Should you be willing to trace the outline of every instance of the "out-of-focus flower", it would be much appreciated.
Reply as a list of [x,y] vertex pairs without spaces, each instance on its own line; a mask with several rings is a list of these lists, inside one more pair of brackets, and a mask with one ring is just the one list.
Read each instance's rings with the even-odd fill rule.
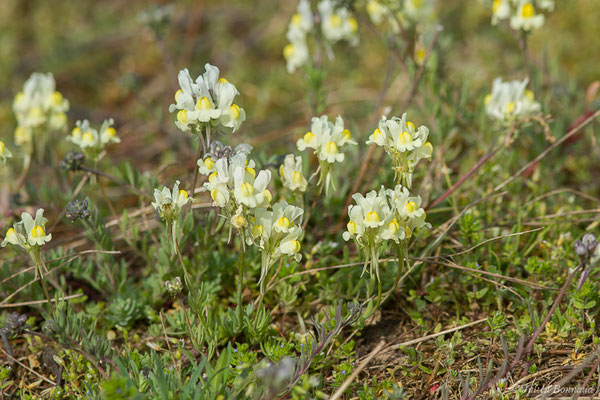
[[510,23],[511,28],[517,30],[522,29],[529,32],[532,28],[536,29],[541,27],[544,23],[545,18],[543,14],[537,14],[534,6],[530,0],[521,0],[518,5],[514,14],[511,16]]
[[492,25],[497,25],[499,21],[507,19],[510,17],[511,11],[510,0],[494,0],[492,4]]
[[178,77],[180,88],[175,95],[175,104],[170,104],[169,112],[176,112],[176,126],[183,131],[192,131],[200,134],[210,127],[216,128],[221,127],[231,128],[234,133],[246,119],[245,110],[234,103],[234,99],[239,93],[234,85],[225,79],[219,77],[219,68],[207,63],[205,67],[205,73],[197,78],[195,82],[191,78],[189,71],[185,69],[179,72]]
[[317,185],[324,185],[327,193],[330,185],[335,188],[331,173],[332,166],[337,162],[343,162],[346,156],[342,151],[346,145],[356,145],[357,143],[351,138],[351,134],[349,130],[344,128],[344,122],[341,116],[337,116],[335,124],[329,121],[327,116],[321,116],[312,118],[311,131],[307,132],[302,138],[297,141],[297,147],[301,152],[309,148],[313,149],[320,163],[320,177]]
[[189,202],[193,200],[186,191],[179,188],[180,182],[176,181],[171,191],[168,187],[163,187],[162,190],[156,189],[154,191],[154,195],[155,201],[151,203],[153,207],[161,218],[168,223],[172,223],[181,212],[184,206]]
[[5,142],[0,141],[0,162],[5,163],[7,158],[11,158],[12,157],[12,153],[7,149],[5,144],[3,143]]
[[293,73],[297,68],[301,67],[307,63],[309,59],[309,51],[307,41],[307,34],[313,29],[314,21],[314,17],[308,0],[300,0],[298,4],[297,11],[291,18],[286,36],[289,42],[284,48],[283,53],[287,63],[287,69],[289,73]]
[[403,6],[401,13],[416,23],[430,25],[435,21],[436,17],[435,10],[435,6],[436,0],[405,0]]
[[97,161],[99,155],[106,147],[110,143],[120,143],[121,139],[117,136],[116,131],[112,126],[115,120],[111,119],[104,120],[99,130],[97,130],[91,127],[88,120],[77,121],[76,126],[72,131],[71,135],[67,137],[67,140],[79,146],[80,148],[87,158],[93,162]]
[[294,154],[287,154],[283,163],[279,169],[281,179],[284,186],[285,187],[293,191],[305,192],[307,187],[307,181],[302,172],[302,158],[299,156],[294,157]]
[[287,63],[287,69],[288,73],[293,73],[297,69],[301,67],[307,63],[309,59],[309,52],[308,47],[305,36],[297,37],[288,35],[288,39],[291,41],[284,48],[283,53]]
[[52,239],[52,235],[46,233],[46,227],[47,219],[43,217],[44,209],[37,209],[34,219],[28,212],[23,212],[21,216],[21,221],[13,225],[7,232],[0,246],[4,247],[8,244],[21,247],[29,252],[33,249],[38,249]]
[[533,115],[541,110],[541,104],[535,101],[535,97],[532,91],[526,89],[528,82],[527,78],[522,81],[503,82],[501,78],[497,78],[493,81],[492,92],[485,97],[484,101],[486,109],[486,113],[492,118],[501,122],[508,123],[517,118]]
[[69,108],[69,103],[56,88],[55,80],[51,73],[33,73],[23,86],[23,90],[16,95],[13,104],[13,110],[15,113],[18,125],[15,134],[15,143],[20,146],[31,145],[33,138],[33,134],[42,135],[48,133],[45,131],[57,131],[64,130],[67,125],[67,121],[66,112]]
[[395,175],[395,179],[400,183],[409,188],[412,186],[412,177],[415,167],[420,160],[424,158],[430,159],[432,154],[433,148],[430,142],[427,141],[429,133],[428,127],[422,125],[417,129],[412,121],[407,121],[405,112],[401,118],[394,117],[388,120],[386,116],[383,116],[379,123],[379,127],[375,130],[366,143],[370,144],[374,143],[383,148],[393,161]]
[[335,4],[330,0],[323,0],[318,3],[318,9],[321,19],[321,27],[324,37],[332,43],[343,40],[347,41],[353,46],[357,45],[359,40],[358,33],[358,23],[347,8],[343,7],[337,8]]
[[248,227],[247,244],[253,244],[261,249],[261,276],[259,280],[262,293],[264,280],[269,268],[280,258],[284,255],[288,255],[294,257],[298,262],[302,256],[299,253],[301,246],[299,240],[302,234],[301,222],[304,211],[301,208],[291,205],[284,201],[280,201],[272,206],[271,210],[264,208],[260,208],[253,211]]

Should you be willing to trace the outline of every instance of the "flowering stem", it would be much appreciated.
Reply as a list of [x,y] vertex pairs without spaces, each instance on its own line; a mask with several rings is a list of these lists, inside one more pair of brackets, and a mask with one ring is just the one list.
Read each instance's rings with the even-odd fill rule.
[[[205,155],[206,153],[206,143],[203,138],[201,134],[197,136],[199,136],[201,141],[198,145],[198,149],[195,157],[196,163],[200,158],[203,151]],[[197,164],[194,164],[194,175],[191,194],[193,197],[195,193],[196,183],[197,185],[198,172],[199,172]],[[190,208],[191,210],[191,205]]]
[[177,240],[176,225],[177,227],[176,220],[171,224],[167,224],[167,228],[168,230],[170,225],[173,245],[174,250],[182,267],[184,274],[184,280],[189,288],[191,283],[191,278],[187,270],[179,248]]
[[44,280],[43,271],[43,266],[41,250],[39,246],[34,246],[31,251],[31,256],[34,263],[35,270],[36,272],[36,276],[40,281],[41,286],[49,305],[49,308],[53,306],[47,287]]
[[[238,317],[240,324],[240,329],[243,325],[243,309],[242,304],[243,298],[242,300],[243,290],[243,282],[245,262],[245,253],[244,246],[242,246],[240,253],[239,273],[237,293],[237,307]],[[244,244],[244,234],[242,233],[241,239]]]

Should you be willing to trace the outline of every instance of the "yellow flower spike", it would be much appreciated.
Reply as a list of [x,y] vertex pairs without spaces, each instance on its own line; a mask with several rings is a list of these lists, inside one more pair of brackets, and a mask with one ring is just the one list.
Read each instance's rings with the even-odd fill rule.
[[372,211],[366,214],[366,221],[369,222],[377,222],[380,220],[379,216],[376,212]]
[[357,230],[357,225],[355,222],[351,221],[349,223],[348,221],[347,228],[348,232],[352,234],[356,234]]
[[406,124],[408,130],[411,131],[415,131],[416,128],[413,122],[409,121],[407,121]]
[[515,111],[516,106],[515,102],[512,102],[512,101],[506,104],[506,113],[511,113]]
[[300,251],[301,247],[299,241],[295,240],[293,242],[292,240],[293,250],[292,248],[292,253],[298,253]]
[[336,154],[338,151],[337,145],[333,142],[330,142],[326,144],[325,149],[325,153],[332,154]]
[[63,100],[63,97],[61,93],[57,91],[56,91],[52,93],[51,98],[51,102],[54,106],[58,106],[62,104]]
[[530,18],[534,17],[535,13],[535,11],[534,7],[531,3],[527,3],[523,5],[521,10],[521,14],[523,18]]
[[291,24],[295,26],[300,26],[302,22],[302,17],[299,13],[295,13],[292,17],[291,20]]
[[293,56],[295,52],[295,48],[292,44],[288,44],[284,47],[283,54],[285,59],[287,60],[293,57]]
[[280,217],[276,222],[278,227],[284,229],[285,229],[289,228],[290,224],[290,222],[288,218],[284,217]]
[[211,105],[209,99],[205,96],[197,100],[196,107],[196,109],[199,110],[206,110],[210,109]]
[[181,123],[186,124],[188,121],[187,114],[187,110],[183,109],[184,110],[180,110],[177,114],[177,121],[179,121]]
[[106,134],[111,138],[115,137],[116,135],[116,130],[112,127],[110,127],[106,129]]
[[329,19],[329,23],[334,27],[336,28],[341,26],[342,22],[343,22],[341,16],[337,14],[332,14]]
[[250,183],[246,182],[245,182],[241,185],[240,190],[241,192],[244,197],[248,197],[253,195],[254,193],[254,189],[253,187]]
[[218,174],[216,171],[210,174],[208,179],[209,183],[214,185],[218,175]]
[[80,127],[75,127],[72,131],[72,136],[75,138],[81,137],[82,133],[82,131]]
[[37,239],[41,238],[46,235],[45,234],[44,229],[40,226],[38,225],[33,228],[31,232],[31,236],[35,239]]
[[270,204],[272,200],[272,196],[271,192],[267,189],[265,190],[264,190],[263,194],[268,203]]
[[351,133],[348,129],[344,129],[342,132],[343,137],[344,136],[346,140],[350,140],[351,138]]
[[358,24],[355,18],[352,17],[348,19],[348,23],[350,24],[351,30],[353,32],[357,32],[358,30]]
[[302,183],[303,176],[302,175],[299,171],[293,171],[292,174],[292,183],[297,186],[301,185]]
[[306,133],[303,138],[307,145],[313,145],[315,140],[316,140],[316,136],[310,131]]
[[415,202],[409,201],[405,206],[405,210],[409,213],[413,213],[417,208],[417,204]]
[[186,190],[181,189],[179,192],[179,197],[183,197],[184,200],[189,198],[189,195]]
[[233,119],[236,120],[240,117],[241,111],[240,107],[238,105],[234,104],[232,104],[229,108],[229,110],[231,114]]
[[404,131],[404,132],[401,133],[398,139],[401,144],[406,145],[412,142],[412,137],[409,132]]
[[220,78],[218,82],[218,83],[222,84],[225,83],[229,83],[229,81],[228,80],[224,78]]
[[253,168],[249,167],[245,167],[246,174],[247,173],[251,175],[255,178],[256,176],[256,172]]
[[[207,157],[204,161],[204,166],[208,169],[210,170],[211,169],[214,167],[215,163],[212,159],[211,157]],[[216,175],[216,172],[215,173]]]
[[484,103],[486,106],[491,102],[492,98],[492,94],[490,93],[491,94],[487,94],[484,99]]
[[262,225],[255,225],[252,231],[253,236],[256,237],[260,236],[262,235],[264,230]]
[[179,103],[180,99],[183,94],[183,93],[182,89],[178,89],[180,90],[177,90],[174,96],[175,102],[178,103]]

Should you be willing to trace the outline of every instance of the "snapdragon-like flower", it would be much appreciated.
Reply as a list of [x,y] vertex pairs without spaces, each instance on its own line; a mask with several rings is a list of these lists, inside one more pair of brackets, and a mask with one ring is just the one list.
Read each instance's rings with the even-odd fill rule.
[[5,143],[1,141],[0,142],[0,162],[5,163],[7,158],[11,158],[12,157],[12,153],[7,149]]
[[407,188],[398,185],[393,189],[387,189],[382,186],[378,192],[374,190],[370,192],[365,196],[359,193],[353,195],[356,204],[350,206],[348,212],[350,219],[347,225],[347,231],[343,233],[344,240],[354,239],[365,255],[364,273],[368,263],[370,266],[370,274],[376,276],[380,280],[378,263],[381,248],[385,242],[391,241],[398,244],[410,238],[415,229],[430,227],[425,221],[426,215],[424,210],[421,206],[421,198],[417,196],[411,196]]
[[330,185],[335,189],[335,186],[332,178],[331,171],[333,164],[345,161],[345,155],[342,151],[346,145],[356,145],[357,143],[351,138],[351,134],[349,130],[344,128],[344,122],[341,116],[337,116],[335,124],[329,121],[327,116],[321,116],[312,118],[311,131],[307,132],[302,138],[297,141],[297,147],[301,152],[309,148],[313,149],[319,161],[320,175],[318,185],[324,185],[327,193]]
[[358,33],[358,24],[356,20],[348,9],[344,7],[337,7],[332,0],[323,0],[319,2],[317,7],[321,18],[321,27],[324,37],[332,43],[344,40],[349,42],[353,46],[357,45],[359,40]]
[[291,18],[286,36],[290,43],[284,47],[283,53],[287,63],[287,69],[289,73],[293,73],[297,68],[301,67],[307,63],[309,58],[309,53],[307,41],[307,34],[313,29],[314,21],[314,17],[308,0],[300,0],[298,4],[297,11]]
[[15,113],[18,125],[15,134],[15,143],[20,146],[23,146],[32,144],[34,133],[39,134],[44,134],[48,131],[59,131],[65,129],[67,125],[67,121],[66,112],[69,108],[69,103],[56,88],[55,80],[52,74],[33,73],[23,86],[23,90],[16,95],[13,104],[13,109]]
[[537,14],[534,6],[530,0],[521,0],[518,5],[515,13],[511,16],[510,23],[511,28],[517,30],[522,29],[529,32],[532,28],[536,29],[541,27],[544,23],[545,18],[543,14]]
[[99,130],[92,128],[88,120],[77,121],[76,126],[72,131],[71,135],[67,137],[67,140],[80,147],[81,151],[85,154],[87,158],[95,162],[100,154],[106,147],[110,143],[120,143],[121,139],[117,136],[116,131],[112,126],[115,120],[111,119],[104,120]]
[[543,14],[537,13],[538,8],[540,10],[552,11],[554,8],[554,0],[492,0],[492,25],[496,25],[503,20],[509,20],[509,24],[512,29],[528,31],[539,28],[544,24],[545,18]]
[[301,208],[291,205],[284,201],[280,201],[272,206],[272,209],[262,208],[254,210],[250,219],[250,223],[247,228],[248,232],[246,239],[248,245],[254,244],[261,249],[261,275],[259,281],[262,294],[264,280],[270,267],[279,259],[285,255],[292,256],[298,262],[302,256],[299,253],[301,246],[299,241],[302,234],[301,222],[304,211]]
[[156,189],[154,191],[154,195],[155,201],[151,203],[153,207],[163,221],[172,224],[173,222],[181,212],[184,206],[193,200],[186,191],[180,188],[180,182],[176,181],[171,191],[168,187],[163,187],[162,190]]
[[52,235],[46,233],[46,227],[47,219],[43,217],[44,209],[37,209],[34,219],[28,212],[23,212],[21,216],[21,221],[13,225],[7,232],[0,246],[4,247],[8,244],[21,247],[29,252],[34,249],[38,249],[52,239]]
[[497,78],[493,81],[492,92],[485,97],[484,102],[488,116],[503,123],[509,123],[515,119],[532,115],[540,111],[542,106],[537,101],[536,103],[534,93],[526,89],[528,82],[527,78],[522,81],[503,82],[501,78]]
[[192,131],[196,133],[204,132],[211,127],[217,128],[222,127],[230,128],[234,133],[246,119],[245,110],[234,103],[234,99],[239,93],[235,85],[223,78],[219,78],[219,68],[207,63],[205,67],[205,73],[197,78],[195,82],[191,78],[189,71],[185,69],[179,72],[178,77],[180,88],[175,95],[175,104],[170,104],[169,112],[176,112],[176,126],[183,131]]
[[400,183],[409,188],[412,186],[412,177],[415,167],[420,160],[424,158],[431,159],[433,148],[430,142],[427,141],[429,133],[428,127],[422,125],[417,128],[411,121],[407,121],[405,112],[401,118],[394,117],[388,120],[384,115],[380,121],[378,127],[368,139],[367,144],[375,144],[382,147],[391,158],[393,162],[395,174],[395,179]]
[[306,191],[307,185],[308,183],[302,172],[302,157],[298,156],[294,157],[293,153],[285,156],[284,162],[279,169],[281,180],[284,186],[285,187],[293,191],[297,191],[302,193]]

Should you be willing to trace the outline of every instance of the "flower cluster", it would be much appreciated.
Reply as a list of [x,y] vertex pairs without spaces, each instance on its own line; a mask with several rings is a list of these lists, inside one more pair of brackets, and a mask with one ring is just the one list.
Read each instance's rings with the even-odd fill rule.
[[34,132],[40,134],[47,130],[50,131],[59,131],[65,129],[67,125],[67,121],[66,112],[69,108],[69,103],[56,88],[55,80],[52,74],[33,73],[23,86],[23,90],[16,95],[13,104],[13,109],[15,113],[18,125],[15,132],[15,143],[20,146],[32,145]]
[[393,161],[396,181],[409,188],[412,187],[412,177],[415,167],[420,160],[424,158],[431,159],[433,148],[430,142],[427,141],[429,133],[428,128],[422,125],[418,128],[410,121],[406,121],[406,113],[404,113],[401,118],[394,117],[388,120],[384,115],[380,121],[378,127],[369,138],[367,144],[375,144],[384,148]]
[[528,31],[539,28],[544,24],[545,18],[543,14],[536,13],[536,7],[541,10],[552,11],[554,8],[554,0],[493,0],[492,7],[492,25],[497,25],[500,21],[509,19],[510,27],[515,30],[521,30]]
[[297,141],[297,147],[301,152],[309,148],[313,149],[319,161],[320,177],[317,185],[325,185],[326,194],[330,185],[335,189],[331,171],[333,164],[344,161],[345,155],[342,151],[344,146],[357,144],[351,137],[350,131],[344,128],[344,122],[341,116],[336,117],[335,124],[329,121],[327,116],[321,116],[312,118],[311,131],[307,132],[303,137]]
[[163,187],[162,190],[156,189],[154,191],[154,195],[155,201],[151,203],[153,207],[162,220],[167,222],[168,224],[172,224],[181,212],[184,206],[193,200],[185,190],[179,188],[180,182],[176,181],[171,191],[168,187]]
[[289,204],[283,200],[274,204],[271,209],[267,208],[261,208],[257,209],[252,213],[247,230],[246,243],[255,245],[261,249],[261,275],[259,281],[262,293],[264,280],[269,268],[280,258],[284,255],[293,256],[298,262],[301,257],[299,253],[301,246],[299,241],[302,234],[301,222],[304,211],[300,208]]
[[350,206],[348,212],[350,219],[347,225],[347,231],[343,233],[344,240],[355,239],[356,243],[366,253],[364,269],[370,261],[370,272],[372,276],[374,270],[379,281],[379,271],[378,264],[380,249],[384,242],[391,241],[397,244],[410,238],[415,229],[431,226],[425,222],[426,214],[421,205],[421,198],[417,196],[411,196],[409,190],[398,184],[394,189],[387,189],[382,186],[378,193],[374,190],[367,193],[366,197],[359,193],[353,195],[356,204]]
[[245,244],[254,245],[260,248],[262,254],[260,283],[262,292],[262,285],[269,268],[284,255],[293,256],[299,261],[300,241],[302,230],[300,226],[303,209],[287,204],[284,200],[271,206],[272,194],[267,188],[271,180],[271,172],[267,170],[255,171],[256,163],[248,158],[252,146],[243,144],[233,148],[214,142],[210,153],[202,160],[198,160],[199,172],[204,175],[208,175],[208,180],[202,187],[210,193],[214,206],[221,207],[224,216],[229,220],[230,228],[236,228],[240,233]]
[[293,191],[297,191],[302,193],[306,191],[308,183],[302,172],[302,158],[299,156],[295,156],[292,154],[287,154],[283,163],[279,169],[281,179],[283,186]]
[[21,221],[13,225],[7,232],[4,240],[2,241],[1,246],[4,247],[9,243],[13,245],[21,247],[28,251],[35,246],[42,246],[51,240],[52,235],[45,232],[45,226],[47,222],[47,219],[43,217],[44,209],[38,209],[34,218],[28,212],[23,212],[21,216]]
[[178,77],[180,88],[175,95],[175,104],[171,104],[169,108],[170,113],[177,111],[175,124],[179,129],[196,133],[206,132],[212,128],[225,127],[237,131],[246,118],[244,109],[234,103],[234,99],[239,93],[235,86],[224,78],[219,78],[219,68],[207,63],[205,67],[205,73],[197,78],[195,82],[191,78],[189,71],[185,69],[179,72]]
[[0,162],[4,163],[6,162],[6,158],[10,158],[12,157],[12,153],[7,149],[5,143],[1,141],[0,142]]
[[113,118],[104,120],[99,130],[92,128],[88,120],[77,121],[76,126],[72,131],[71,135],[67,137],[67,140],[80,147],[81,150],[87,158],[95,162],[100,154],[109,143],[120,143],[120,138],[117,136],[116,131],[112,126],[114,123]]
[[314,16],[308,0],[300,0],[298,4],[297,11],[292,17],[289,24],[287,34],[287,38],[290,42],[284,48],[283,53],[287,63],[287,69],[289,73],[293,73],[296,69],[301,67],[307,63],[309,59],[308,35],[313,29],[316,20],[320,22],[320,26],[322,33],[322,37],[329,43],[333,43],[341,41],[346,41],[354,46],[358,44],[358,24],[355,18],[351,16],[350,11],[344,7],[338,8],[332,0],[322,0],[317,4],[318,14]]
[[379,25],[386,22],[391,28],[393,32],[397,33],[400,29],[398,23],[409,23],[423,25],[426,27],[432,25],[436,18],[435,9],[435,0],[409,0],[402,2],[387,2],[380,0],[367,0],[365,6],[368,16],[375,25]]
[[536,102],[533,92],[526,89],[528,82],[527,78],[522,81],[503,82],[501,78],[497,78],[493,81],[492,92],[485,97],[484,101],[486,109],[486,113],[493,119],[503,122],[512,122],[515,118],[528,116],[536,113],[540,111],[541,107],[540,103]]

